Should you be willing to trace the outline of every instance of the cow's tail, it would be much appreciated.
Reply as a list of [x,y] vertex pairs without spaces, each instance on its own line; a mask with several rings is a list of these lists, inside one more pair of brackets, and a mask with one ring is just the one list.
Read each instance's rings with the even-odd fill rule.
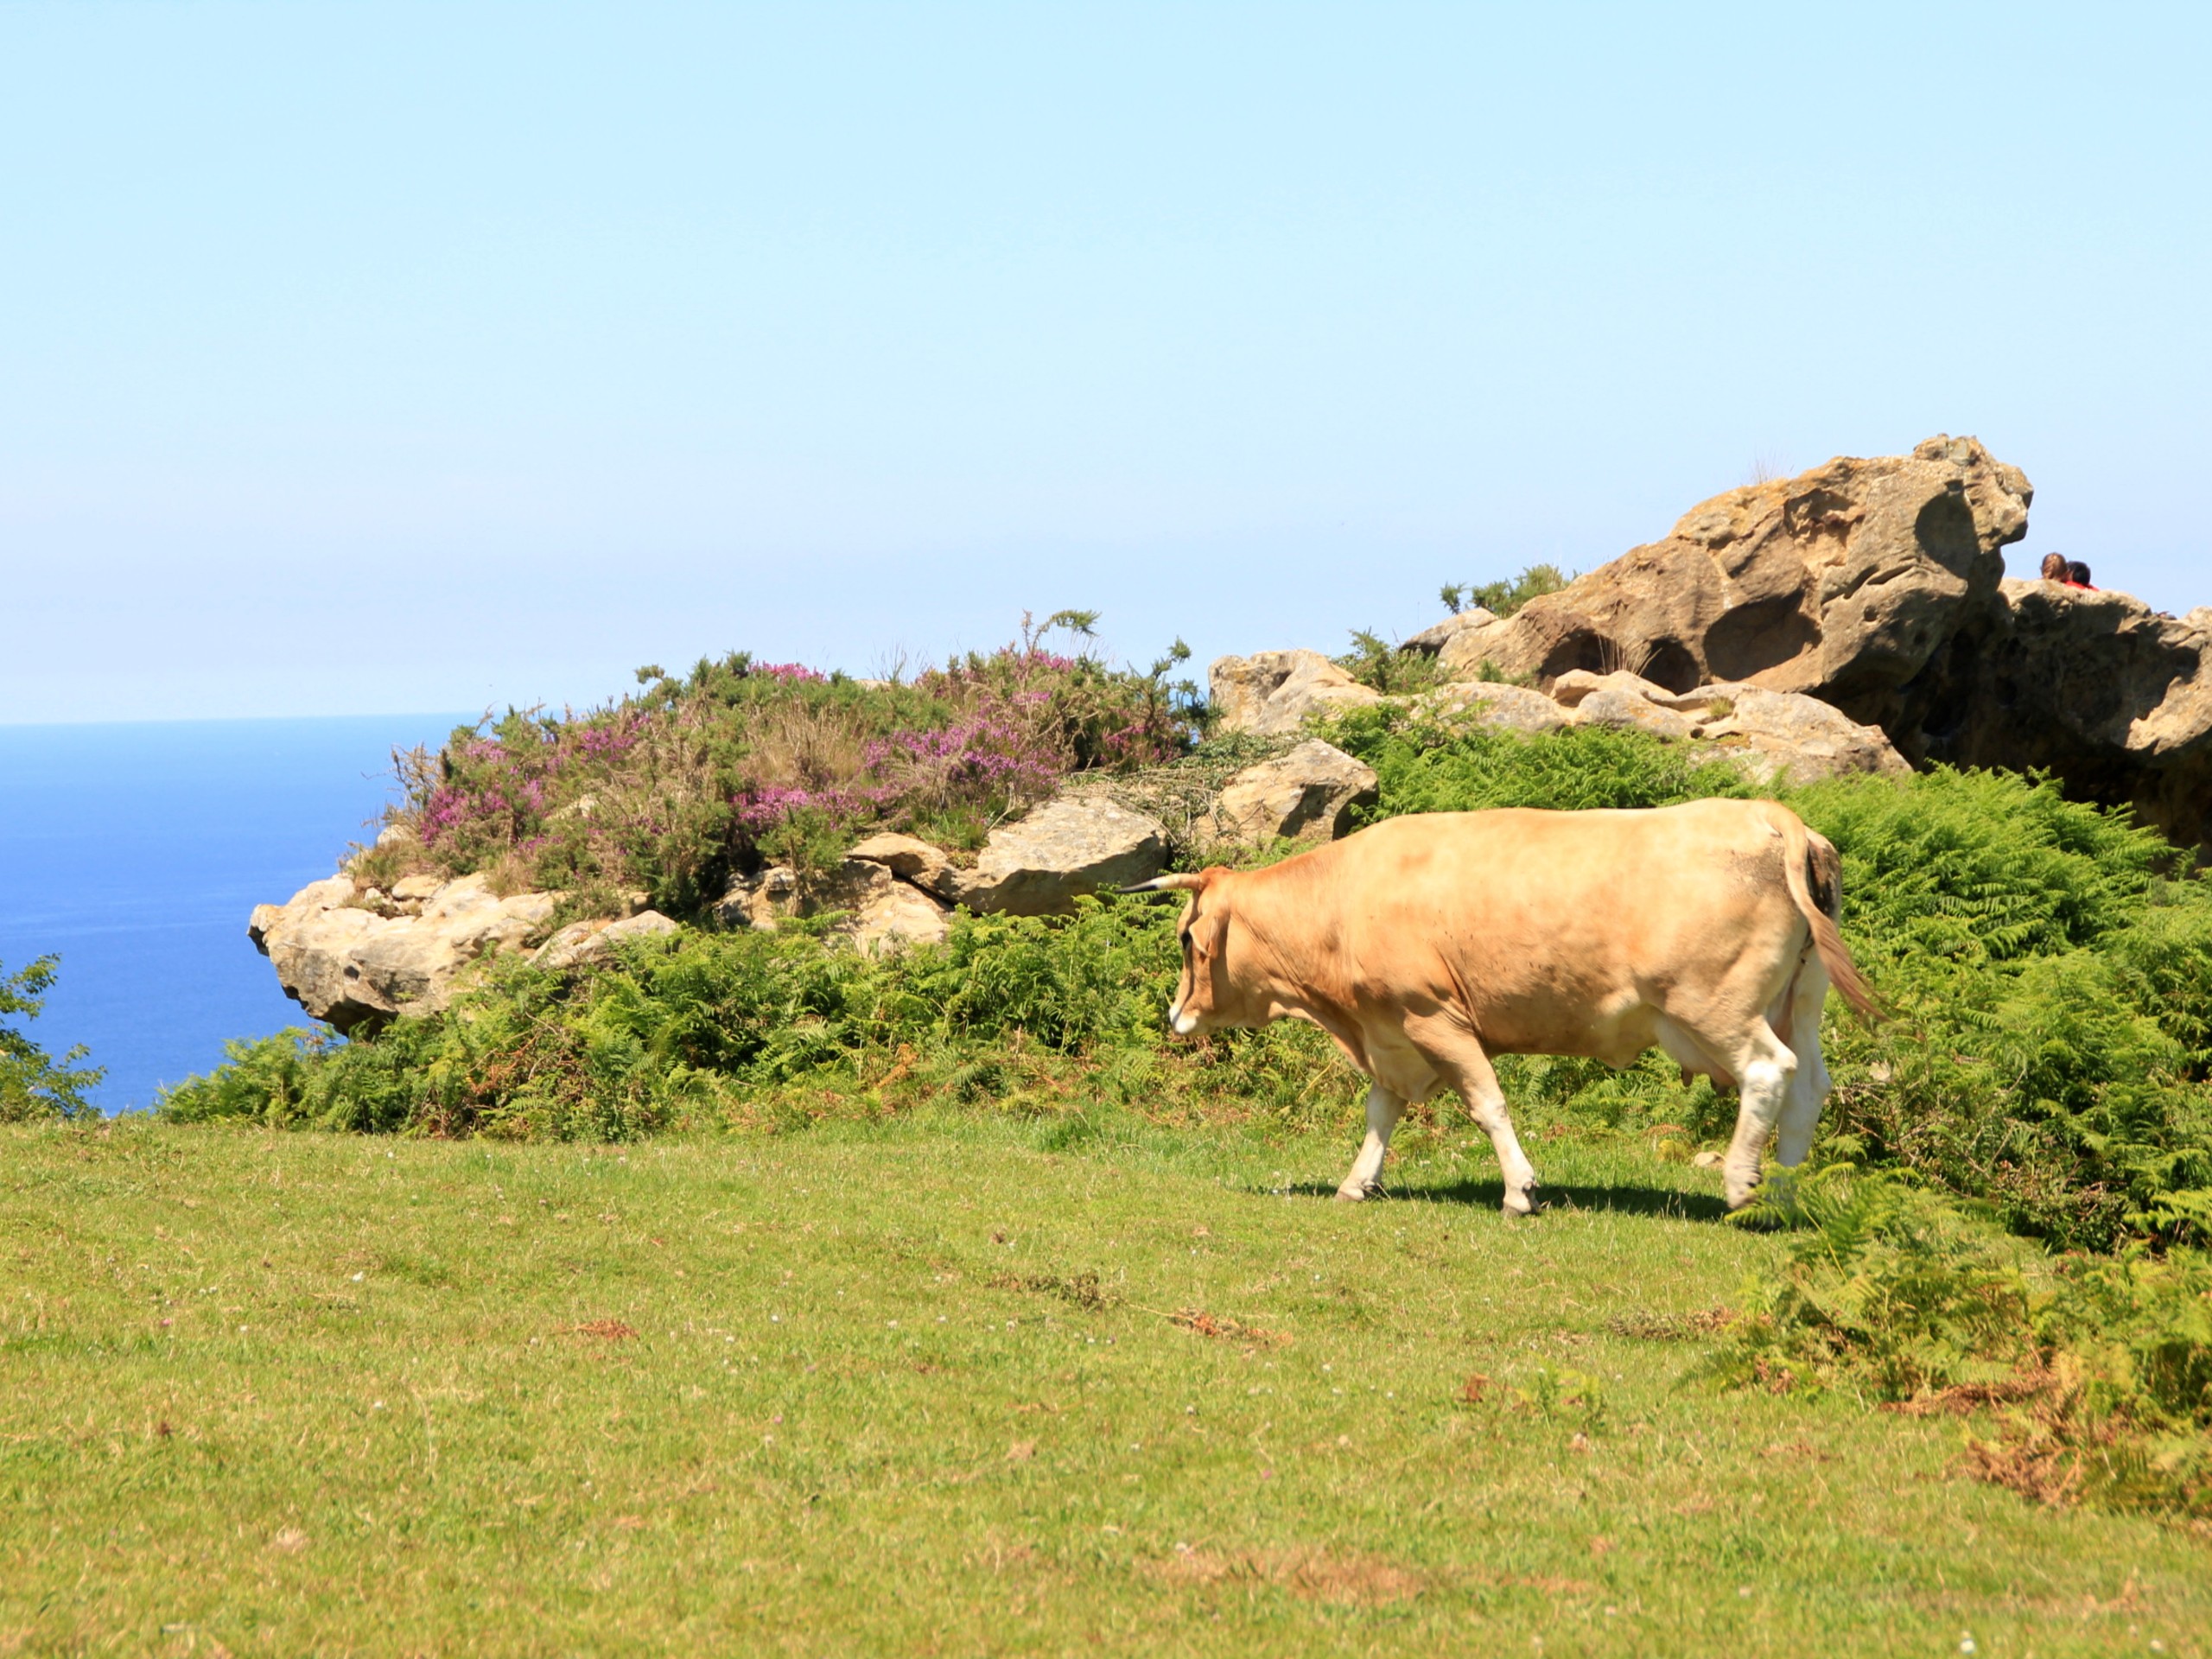
[[1837,925],[1840,907],[1840,861],[1834,844],[1805,825],[1795,813],[1783,809],[1777,814],[1777,825],[1785,840],[1784,874],[1789,894],[1810,929],[1813,942],[1834,989],[1840,994],[1863,1023],[1872,1023],[1885,1017],[1886,1011],[1859,971]]

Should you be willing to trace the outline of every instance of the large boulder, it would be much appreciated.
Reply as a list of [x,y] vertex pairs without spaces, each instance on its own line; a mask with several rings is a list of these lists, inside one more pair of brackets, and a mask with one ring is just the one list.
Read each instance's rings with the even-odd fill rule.
[[342,874],[309,885],[283,906],[261,905],[251,912],[248,936],[271,961],[283,991],[315,1018],[327,1020],[344,1033],[381,1023],[398,1014],[435,1012],[444,1007],[466,967],[493,950],[519,948],[543,930],[562,898],[558,893],[495,894],[483,875],[471,874],[439,884],[427,895],[405,901],[419,907],[415,914],[388,914],[363,906],[372,899],[386,909],[385,897]]
[[1319,652],[1304,650],[1261,652],[1249,658],[1223,657],[1209,667],[1210,693],[1219,731],[1265,736],[1295,735],[1309,713],[1336,710],[1376,703],[1381,694],[1357,682],[1338,664]]
[[1015,823],[992,830],[973,870],[957,872],[955,897],[971,910],[1025,915],[1061,913],[1071,910],[1077,896],[1147,880],[1163,868],[1168,848],[1167,834],[1160,822],[1099,796],[1055,798]]
[[1440,651],[1446,672],[1472,679],[1485,663],[1505,677],[1532,677],[1543,690],[1569,671],[1629,671],[1676,692],[1726,681],[1819,696],[1864,723],[1887,723],[1903,713],[1906,687],[1960,627],[1994,596],[2004,569],[2001,549],[2024,536],[2032,489],[2019,469],[1996,461],[1976,439],[1940,436],[1919,444],[1909,457],[1840,458],[1803,475],[1737,488],[1694,507],[1663,540],[1636,549],[1504,620],[1458,632]]
[[1325,842],[1349,833],[1354,808],[1376,803],[1378,777],[1370,767],[1325,742],[1311,739],[1276,759],[1249,767],[1230,779],[1214,804],[1211,826],[1216,842],[1257,848],[1281,839]]
[[2160,614],[2126,594],[2076,589],[2048,582],[2006,580],[1985,613],[1957,636],[1929,672],[1900,744],[1911,757],[1963,766],[2050,768],[2071,793],[2111,804],[2128,804],[2179,843],[2212,849],[2212,607],[2197,607],[2179,619]]

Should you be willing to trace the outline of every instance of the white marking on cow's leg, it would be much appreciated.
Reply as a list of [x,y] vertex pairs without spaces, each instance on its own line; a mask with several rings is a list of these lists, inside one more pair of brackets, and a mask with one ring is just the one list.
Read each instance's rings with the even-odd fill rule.
[[1724,1190],[1731,1209],[1741,1208],[1750,1198],[1760,1179],[1762,1153],[1791,1091],[1797,1066],[1796,1056],[1777,1039],[1763,1016],[1753,1021],[1732,1063],[1740,1080],[1740,1109],[1735,1132],[1724,1163]]
[[1826,1097],[1832,1085],[1820,1045],[1821,1018],[1829,982],[1823,967],[1814,958],[1800,970],[1789,1019],[1789,1041],[1799,1062],[1790,1093],[1782,1109],[1777,1140],[1777,1158],[1784,1166],[1796,1167],[1808,1153]]
[[1389,1142],[1402,1114],[1406,1102],[1377,1082],[1371,1084],[1366,1101],[1368,1132],[1352,1167],[1335,1196],[1340,1201],[1358,1201],[1366,1198],[1377,1186]]
[[1534,1168],[1519,1143],[1503,1096],[1492,1074],[1468,1101],[1478,1122],[1489,1135],[1500,1166],[1504,1188],[1502,1209],[1507,1216],[1527,1216],[1536,1208],[1533,1195],[1536,1182]]
[[1479,1042],[1462,1027],[1436,1022],[1413,1034],[1428,1059],[1459,1094],[1480,1127],[1489,1135],[1499,1163],[1504,1190],[1502,1211],[1509,1217],[1528,1216],[1535,1211],[1535,1172],[1518,1141],[1496,1073]]

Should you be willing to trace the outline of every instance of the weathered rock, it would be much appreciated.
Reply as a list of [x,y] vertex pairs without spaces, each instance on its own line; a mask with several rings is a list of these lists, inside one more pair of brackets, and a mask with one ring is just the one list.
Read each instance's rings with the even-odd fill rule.
[[954,867],[948,855],[938,847],[908,835],[885,833],[868,837],[849,850],[849,858],[881,864],[897,878],[933,893],[949,890]]
[[1221,731],[1267,736],[1296,734],[1309,713],[1363,706],[1377,702],[1380,693],[1357,683],[1339,665],[1315,651],[1291,650],[1261,652],[1248,658],[1226,657],[1215,660],[1209,671],[1210,690]]
[[1577,724],[1636,729],[1668,741],[1683,741],[1694,734],[1694,723],[1681,714],[1623,687],[1604,686],[1587,691],[1574,706]]
[[680,931],[679,925],[671,918],[656,911],[649,909],[608,922],[594,937],[605,946],[633,938],[671,935]]
[[846,930],[861,950],[873,955],[906,945],[942,943],[950,933],[950,907],[907,881],[893,880],[889,887],[854,913]]
[[1404,699],[1405,705],[1417,715],[1457,727],[1511,731],[1532,734],[1558,730],[1572,723],[1572,713],[1541,692],[1526,687],[1498,683],[1469,682],[1444,686]]
[[803,883],[791,869],[779,866],[734,880],[715,911],[725,925],[769,931],[794,918],[836,913],[839,918],[831,932],[850,938],[871,953],[893,943],[940,942],[949,932],[948,906],[894,875],[885,859],[905,853],[882,842],[906,842],[935,855],[939,864],[922,868],[951,869],[941,851],[907,837],[886,835],[861,845],[879,856],[863,856],[857,848],[835,870],[811,883]]
[[463,876],[439,886],[423,903],[419,916],[384,916],[359,907],[357,901],[366,891],[342,875],[309,885],[284,906],[257,906],[249,922],[249,937],[270,958],[284,992],[312,1014],[346,1032],[405,1013],[433,1012],[443,1007],[461,970],[491,950],[518,948],[543,927],[561,899],[550,893],[496,896],[481,875]]
[[1608,690],[1631,695],[1665,707],[1674,708],[1674,694],[1666,688],[1635,674],[1621,671],[1600,675],[1584,670],[1573,670],[1558,677],[1549,688],[1552,699],[1567,709],[1577,709],[1592,693]]
[[531,959],[536,965],[556,970],[569,968],[602,952],[603,947],[597,946],[597,936],[609,925],[609,918],[601,918],[574,921],[556,931],[534,953]]
[[1469,630],[1487,626],[1497,620],[1496,614],[1484,607],[1477,607],[1452,616],[1416,633],[1402,642],[1400,649],[1433,656],[1452,639]]
[[2049,767],[2071,794],[2111,804],[2128,804],[2177,842],[2212,849],[2212,607],[2198,607],[2178,620],[2158,614],[2131,595],[2108,591],[2087,592],[2040,581],[2006,580],[1985,613],[1959,634],[1916,687],[1910,711],[1919,718],[1897,736],[1908,756],[1967,766]]
[[604,957],[614,946],[629,938],[671,935],[680,931],[678,923],[656,911],[645,910],[621,918],[594,918],[572,923],[559,930],[535,954],[532,960],[539,966],[555,969],[566,969]]
[[1677,693],[1625,671],[1600,676],[1574,670],[1554,681],[1554,692],[1574,709],[1577,723],[1612,725],[1641,729],[1672,741],[1691,739],[1718,743],[1748,772],[1763,781],[1802,782],[1856,772],[1905,775],[1910,768],[1879,728],[1854,722],[1830,704],[1801,694],[1775,691],[1746,682],[1711,684]]
[[1163,868],[1168,845],[1166,831],[1157,821],[1100,797],[1053,799],[1020,821],[992,830],[972,872],[957,872],[955,897],[971,910],[1025,915],[1058,913],[1071,910],[1077,896],[1149,879]]
[[1802,694],[1773,691],[1751,683],[1706,686],[1671,700],[1675,708],[1691,715],[1695,737],[1726,745],[1747,771],[1765,781],[1802,784],[1826,778],[1861,773],[1899,776],[1909,775],[1911,767],[1878,728],[1855,722],[1833,706]]
[[1485,660],[1507,677],[1533,676],[1545,690],[1567,671],[1627,670],[1676,692],[1724,680],[1815,695],[1866,722],[1885,723],[1904,711],[1903,690],[1958,628],[1994,594],[2004,569],[2001,548],[2024,535],[2031,488],[2018,469],[1995,461],[1975,439],[1938,437],[1920,444],[1910,457],[1839,459],[1798,477],[1735,489],[1693,508],[1664,540],[1638,548],[1553,594],[1535,599],[1508,620],[1460,632],[1440,652],[1446,671],[1472,678]]
[[848,856],[836,869],[804,884],[789,867],[772,866],[750,875],[734,876],[714,911],[724,925],[772,931],[784,921],[831,912],[856,912],[888,890],[893,880],[891,872],[879,862]]
[[1497,681],[1531,682],[1537,677],[1535,669],[1520,665],[1531,655],[1522,644],[1517,613],[1513,618],[1491,617],[1489,620],[1454,632],[1438,650],[1437,664],[1446,677],[1463,680],[1481,680],[1487,669]]
[[1328,841],[1349,833],[1354,808],[1374,804],[1377,797],[1377,776],[1371,768],[1325,742],[1310,739],[1281,757],[1238,772],[1224,787],[1214,805],[1211,820],[1214,839],[1236,845],[1264,846],[1278,839]]

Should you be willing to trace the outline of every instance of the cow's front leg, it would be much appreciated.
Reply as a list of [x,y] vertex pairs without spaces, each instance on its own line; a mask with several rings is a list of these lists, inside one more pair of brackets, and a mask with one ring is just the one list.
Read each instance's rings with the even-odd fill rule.
[[1498,1160],[1504,1189],[1502,1210],[1507,1217],[1525,1217],[1535,1211],[1534,1168],[1518,1142],[1497,1076],[1481,1045],[1471,1033],[1446,1017],[1426,1022],[1417,1033],[1409,1028],[1428,1060],[1460,1096],[1480,1126],[1489,1135]]
[[1368,1198],[1379,1185],[1379,1177],[1390,1139],[1406,1103],[1403,1098],[1389,1091],[1378,1082],[1371,1084],[1366,1101],[1368,1131],[1353,1166],[1335,1196],[1339,1202],[1356,1202]]

